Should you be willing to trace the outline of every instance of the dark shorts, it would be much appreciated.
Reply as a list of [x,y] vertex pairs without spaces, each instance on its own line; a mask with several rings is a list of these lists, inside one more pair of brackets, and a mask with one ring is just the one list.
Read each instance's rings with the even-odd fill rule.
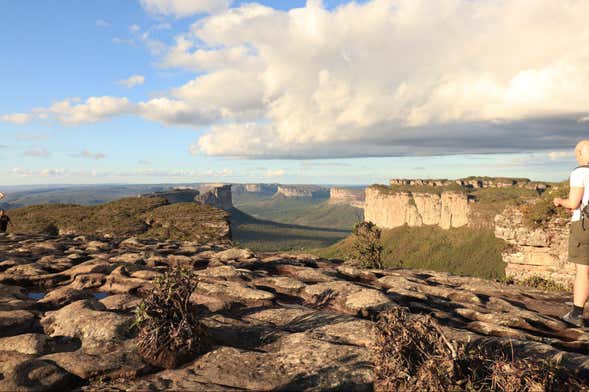
[[571,262],[576,264],[589,265],[589,219],[585,219],[584,226],[582,221],[575,221],[571,223],[568,250],[568,260]]

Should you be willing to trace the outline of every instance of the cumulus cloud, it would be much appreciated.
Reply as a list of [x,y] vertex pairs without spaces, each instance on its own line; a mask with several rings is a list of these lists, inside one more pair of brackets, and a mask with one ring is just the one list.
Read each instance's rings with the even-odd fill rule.
[[377,0],[347,3],[328,11],[320,1],[308,1],[305,7],[284,11],[253,3],[227,9],[230,2],[142,0],[143,7],[155,14],[180,16],[213,12],[197,20],[162,56],[162,66],[184,68],[198,74],[192,81],[171,90],[167,95],[134,104],[123,99],[109,110],[98,110],[95,116],[86,115],[85,104],[70,104],[64,114],[47,112],[64,123],[108,118],[130,112],[167,125],[182,125],[205,130],[189,150],[194,154],[247,157],[317,158],[507,152],[543,150],[547,152],[567,149],[585,136],[589,111],[589,47],[585,43],[589,28],[585,17],[589,12],[589,2],[540,0],[484,1],[460,0]]
[[27,123],[31,121],[32,118],[31,115],[23,113],[16,113],[12,114],[9,114],[1,116],[0,115],[0,120],[4,122],[10,123],[18,125],[22,125]]
[[136,86],[141,85],[145,83],[145,77],[141,75],[133,75],[128,78],[123,80],[121,80],[117,83],[128,88],[132,88]]
[[100,160],[106,158],[106,154],[98,152],[97,153],[93,153],[85,149],[80,152],[81,153],[70,154],[70,157],[77,158],[89,159],[94,160]]
[[141,5],[149,12],[156,15],[171,15],[177,17],[185,17],[197,14],[218,12],[226,9],[230,4],[232,0],[141,0]]
[[14,114],[2,116],[2,121],[26,123],[34,120],[41,121],[57,121],[65,125],[77,125],[96,122],[110,119],[114,117],[133,113],[136,109],[136,105],[132,103],[126,98],[121,98],[105,96],[101,97],[90,97],[84,103],[78,98],[71,98],[56,102],[50,106],[45,108],[35,108],[28,114]]

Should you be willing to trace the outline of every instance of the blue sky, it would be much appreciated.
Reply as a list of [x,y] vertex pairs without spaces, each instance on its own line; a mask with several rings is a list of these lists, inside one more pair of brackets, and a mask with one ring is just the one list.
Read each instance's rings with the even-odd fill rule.
[[[561,12],[541,3],[501,7],[473,10],[469,1],[416,1],[410,6],[398,0],[349,1],[241,1],[189,0],[104,0],[97,2],[70,0],[46,2],[24,0],[1,3],[0,12],[0,185],[71,183],[248,182],[359,184],[383,182],[392,177],[436,177],[453,178],[471,175],[517,176],[545,180],[563,180],[575,162],[570,152],[589,126],[585,48],[572,55],[574,37],[588,31],[577,17],[584,9]],[[430,30],[438,14],[463,33],[465,42],[458,42],[450,29]],[[545,47],[520,50],[515,46],[537,34],[546,34]],[[541,27],[549,16],[572,27],[566,32]],[[515,47],[511,48],[494,28],[499,17],[508,15],[497,29],[511,31]],[[537,21],[519,28],[525,15],[524,5],[535,8]],[[477,12],[483,22],[468,19]]]

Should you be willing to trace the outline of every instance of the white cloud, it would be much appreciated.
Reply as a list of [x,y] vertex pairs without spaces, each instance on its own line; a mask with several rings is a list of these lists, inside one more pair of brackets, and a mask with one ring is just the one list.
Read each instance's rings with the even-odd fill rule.
[[14,114],[2,116],[1,120],[6,121],[24,123],[35,120],[45,121],[54,120],[66,125],[77,125],[107,120],[117,116],[130,114],[136,111],[136,105],[132,103],[126,98],[121,98],[104,96],[102,97],[90,97],[84,103],[78,98],[70,98],[57,102],[46,108],[35,108],[28,114]]
[[22,155],[27,157],[46,158],[50,156],[51,155],[45,148],[41,147],[32,147],[32,148],[25,150]]
[[85,149],[86,150],[83,150],[79,153],[74,154],[70,154],[71,157],[76,158],[82,158],[87,159],[98,160],[106,158],[106,154],[98,152],[97,153],[93,153]]
[[547,154],[549,159],[553,161],[565,158],[574,157],[575,153],[571,151],[553,151],[555,152],[550,152]]
[[22,113],[13,113],[15,114],[11,114],[0,116],[0,121],[11,123],[17,125],[22,125],[27,123],[31,121],[32,117],[28,114]]
[[145,83],[145,77],[141,75],[133,75],[128,78],[123,80],[121,80],[117,83],[128,88],[132,88],[136,86],[141,85]]
[[141,29],[140,25],[134,24],[130,26],[129,25],[129,29],[131,33],[138,33]]
[[197,14],[218,12],[226,9],[230,4],[232,0],[140,0],[142,6],[149,12],[156,15],[171,15],[177,17],[185,17]]
[[[345,3],[333,10],[323,9],[321,1],[308,1],[306,7],[284,11],[252,3],[228,9],[229,1],[142,0],[142,5],[151,13],[178,16],[214,12],[197,20],[188,31],[180,35],[161,59],[164,66],[185,68],[198,73],[198,77],[160,97],[134,104],[123,98],[107,98],[123,100],[109,110],[98,110],[90,116],[84,104],[70,104],[65,113],[46,111],[64,123],[80,123],[130,113],[165,124],[207,129],[191,147],[191,152],[225,156],[266,157],[328,157],[547,150],[561,150],[581,137],[589,111],[589,46],[585,44],[589,31],[585,15],[589,14],[589,2],[574,0],[524,0],[496,1],[448,0],[377,0]],[[135,42],[151,40],[148,30],[134,33]],[[154,40],[152,52],[161,52],[161,42]]]
[[281,169],[278,169],[274,170],[268,170],[265,175],[264,177],[267,178],[276,178],[281,177],[285,175],[285,170]]
[[96,27],[103,28],[107,28],[111,26],[110,22],[107,21],[103,19],[97,19],[95,23]]

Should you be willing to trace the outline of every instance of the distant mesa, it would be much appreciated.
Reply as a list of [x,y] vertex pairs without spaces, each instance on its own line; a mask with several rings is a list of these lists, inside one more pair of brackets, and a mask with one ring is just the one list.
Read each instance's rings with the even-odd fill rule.
[[280,196],[288,198],[316,198],[329,197],[329,189],[321,186],[309,185],[278,185],[277,190],[274,196]]
[[201,184],[198,189],[187,187],[181,187],[166,191],[152,193],[141,195],[144,197],[161,197],[167,200],[171,204],[187,202],[194,202],[211,206],[225,210],[229,210],[233,208],[232,197],[232,186],[228,184]]
[[246,193],[252,193],[262,195],[266,195],[270,196],[275,194],[278,189],[278,184],[272,183],[252,183],[248,184],[232,184],[232,190],[233,194],[238,195]]
[[161,197],[167,200],[171,204],[186,202],[193,202],[197,196],[201,195],[200,194],[199,190],[194,189],[190,188],[176,188],[171,190],[151,193],[142,195],[144,197]]
[[232,196],[232,185],[222,185],[220,186],[216,186],[195,198],[195,202],[196,201],[202,204],[208,205],[225,210],[229,210],[233,207]]
[[361,189],[347,188],[333,187],[329,189],[330,195],[328,203],[338,205],[349,205],[358,208],[364,208],[365,200],[365,190]]

